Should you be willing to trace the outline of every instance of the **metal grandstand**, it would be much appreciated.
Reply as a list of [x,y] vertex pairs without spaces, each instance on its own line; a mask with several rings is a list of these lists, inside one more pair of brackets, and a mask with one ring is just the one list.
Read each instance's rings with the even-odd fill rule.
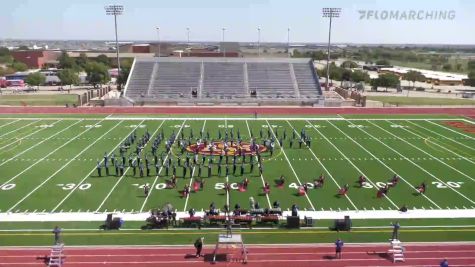
[[226,105],[234,104],[241,105],[323,105],[322,91],[311,59],[275,58],[266,59],[262,58],[182,58],[162,57],[160,58],[136,58],[134,62],[125,88],[124,95],[129,100],[141,105],[167,104]]

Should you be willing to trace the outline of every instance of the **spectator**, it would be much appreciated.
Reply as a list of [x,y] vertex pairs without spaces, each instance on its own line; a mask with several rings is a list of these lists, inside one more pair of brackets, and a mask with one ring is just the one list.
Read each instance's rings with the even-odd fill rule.
[[204,255],[201,254],[201,253],[203,245],[204,237],[201,237],[199,238],[195,241],[194,246],[196,249],[196,256],[197,258]]
[[341,254],[343,245],[344,245],[343,241],[340,239],[339,239],[335,242],[336,250],[335,259],[340,259],[342,258]]
[[62,231],[62,229],[57,226],[55,226],[52,232],[53,232],[55,240],[55,244],[59,244],[60,242],[60,235]]
[[189,218],[194,217],[195,213],[195,209],[193,208],[192,207],[189,211],[189,215],[191,217]]
[[399,233],[400,225],[398,221],[394,222],[396,223],[392,223],[393,229],[392,238],[390,239],[395,240],[399,240]]
[[171,214],[173,226],[177,226],[177,222],[176,218],[177,214],[175,213],[173,213]]
[[255,205],[255,201],[253,197],[251,196],[249,199],[249,204],[251,209],[253,209]]
[[295,204],[293,204],[291,208],[292,216],[298,216],[298,206]]
[[449,267],[448,261],[449,260],[445,259],[440,263],[440,267]]

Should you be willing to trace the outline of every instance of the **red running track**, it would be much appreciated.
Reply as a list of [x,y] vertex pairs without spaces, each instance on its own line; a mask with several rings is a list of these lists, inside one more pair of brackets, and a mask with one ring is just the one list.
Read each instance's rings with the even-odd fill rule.
[[192,107],[160,106],[158,107],[82,107],[76,108],[54,107],[0,107],[0,113],[7,114],[29,114],[33,113],[44,114],[214,114],[218,115],[227,114],[253,114],[256,112],[261,115],[263,114],[284,115],[307,115],[311,114],[316,115],[356,114],[441,114],[465,116],[475,118],[475,108],[397,108],[356,108],[352,107],[348,108],[334,108],[328,107],[324,108],[302,107]]
[[[387,254],[388,245],[346,245],[343,250],[343,259],[334,259],[334,250],[332,246],[293,245],[285,246],[248,246],[249,257],[247,266],[254,267],[260,266],[267,267],[283,266],[302,267],[318,266],[333,267],[353,267],[364,266],[368,267],[387,266],[433,266],[437,267],[442,259],[447,258],[451,267],[455,266],[466,267],[475,266],[475,244],[446,244],[442,243],[435,245],[406,245],[406,261],[402,263],[392,263]],[[203,250],[205,258],[194,258],[194,247],[184,247],[78,247],[65,249],[65,267],[79,266],[84,267],[131,267],[138,266],[142,267],[161,266],[192,266],[196,267],[211,266],[212,247],[207,247]],[[44,258],[50,251],[46,248],[8,248],[0,250],[0,266],[46,266]],[[236,261],[225,261],[223,258],[214,265],[219,266],[239,266],[243,263]]]

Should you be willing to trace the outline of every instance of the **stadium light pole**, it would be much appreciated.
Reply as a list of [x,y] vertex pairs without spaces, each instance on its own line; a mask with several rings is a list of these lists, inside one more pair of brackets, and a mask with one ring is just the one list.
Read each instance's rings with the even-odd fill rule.
[[289,58],[290,56],[290,26],[287,30],[287,51]]
[[156,27],[157,34],[158,50],[158,57],[162,56],[161,55],[161,50],[160,35],[160,28],[158,27]]
[[188,52],[188,56],[190,56],[190,48],[191,50],[190,43],[190,28],[188,27],[186,28],[187,32],[187,38]]
[[325,90],[328,91],[329,89],[329,72],[330,64],[329,66],[330,56],[330,50],[331,34],[332,18],[337,18],[339,17],[341,12],[341,8],[323,8],[322,11],[322,16],[325,18],[329,18],[329,29],[328,36],[327,57],[327,70],[326,77]]
[[260,57],[260,42],[261,28],[259,27],[257,28],[258,34],[258,57]]
[[225,34],[225,30],[227,29],[223,27],[222,30],[222,41],[221,46],[222,46],[220,50],[223,50],[220,52],[223,52],[223,57],[226,57],[225,52],[226,54],[225,49],[223,46],[224,46]]
[[114,17],[115,33],[116,49],[116,53],[118,70],[118,74],[117,79],[119,78],[121,71],[119,55],[118,35],[117,24],[117,16],[122,15],[124,8],[122,5],[107,5],[104,7],[107,15],[113,15]]

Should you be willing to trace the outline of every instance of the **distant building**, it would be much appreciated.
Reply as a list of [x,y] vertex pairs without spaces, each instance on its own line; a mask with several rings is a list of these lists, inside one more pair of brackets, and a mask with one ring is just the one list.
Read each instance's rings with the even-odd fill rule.
[[164,42],[163,42],[159,44],[158,43],[138,44],[129,44],[121,45],[119,49],[120,54],[121,53],[136,54],[153,54],[158,55],[160,49],[160,52],[161,56],[167,56],[171,54],[176,47],[172,47],[172,45],[168,43]]
[[31,69],[36,69],[41,68],[47,66],[56,66],[58,63],[58,59],[61,54],[61,51],[41,50],[43,51],[37,50],[21,50],[19,51],[12,51],[11,53],[14,59],[27,65]]
[[157,56],[159,52],[161,57],[224,57],[222,56],[231,57],[241,57],[240,47],[238,42],[222,42],[218,45],[215,45],[203,47],[196,47],[186,44],[174,44],[163,42],[159,43],[137,44],[125,44],[120,47],[119,52],[122,54],[140,54],[141,56],[147,54],[152,54]]
[[451,73],[436,71],[420,69],[400,67],[391,67],[389,68],[380,68],[379,71],[380,74],[385,73],[391,73],[396,75],[402,78],[403,75],[409,71],[416,71],[421,73],[424,77],[425,82],[430,84],[437,85],[444,85],[453,86],[464,85],[468,78],[468,76],[464,74],[459,74]]

